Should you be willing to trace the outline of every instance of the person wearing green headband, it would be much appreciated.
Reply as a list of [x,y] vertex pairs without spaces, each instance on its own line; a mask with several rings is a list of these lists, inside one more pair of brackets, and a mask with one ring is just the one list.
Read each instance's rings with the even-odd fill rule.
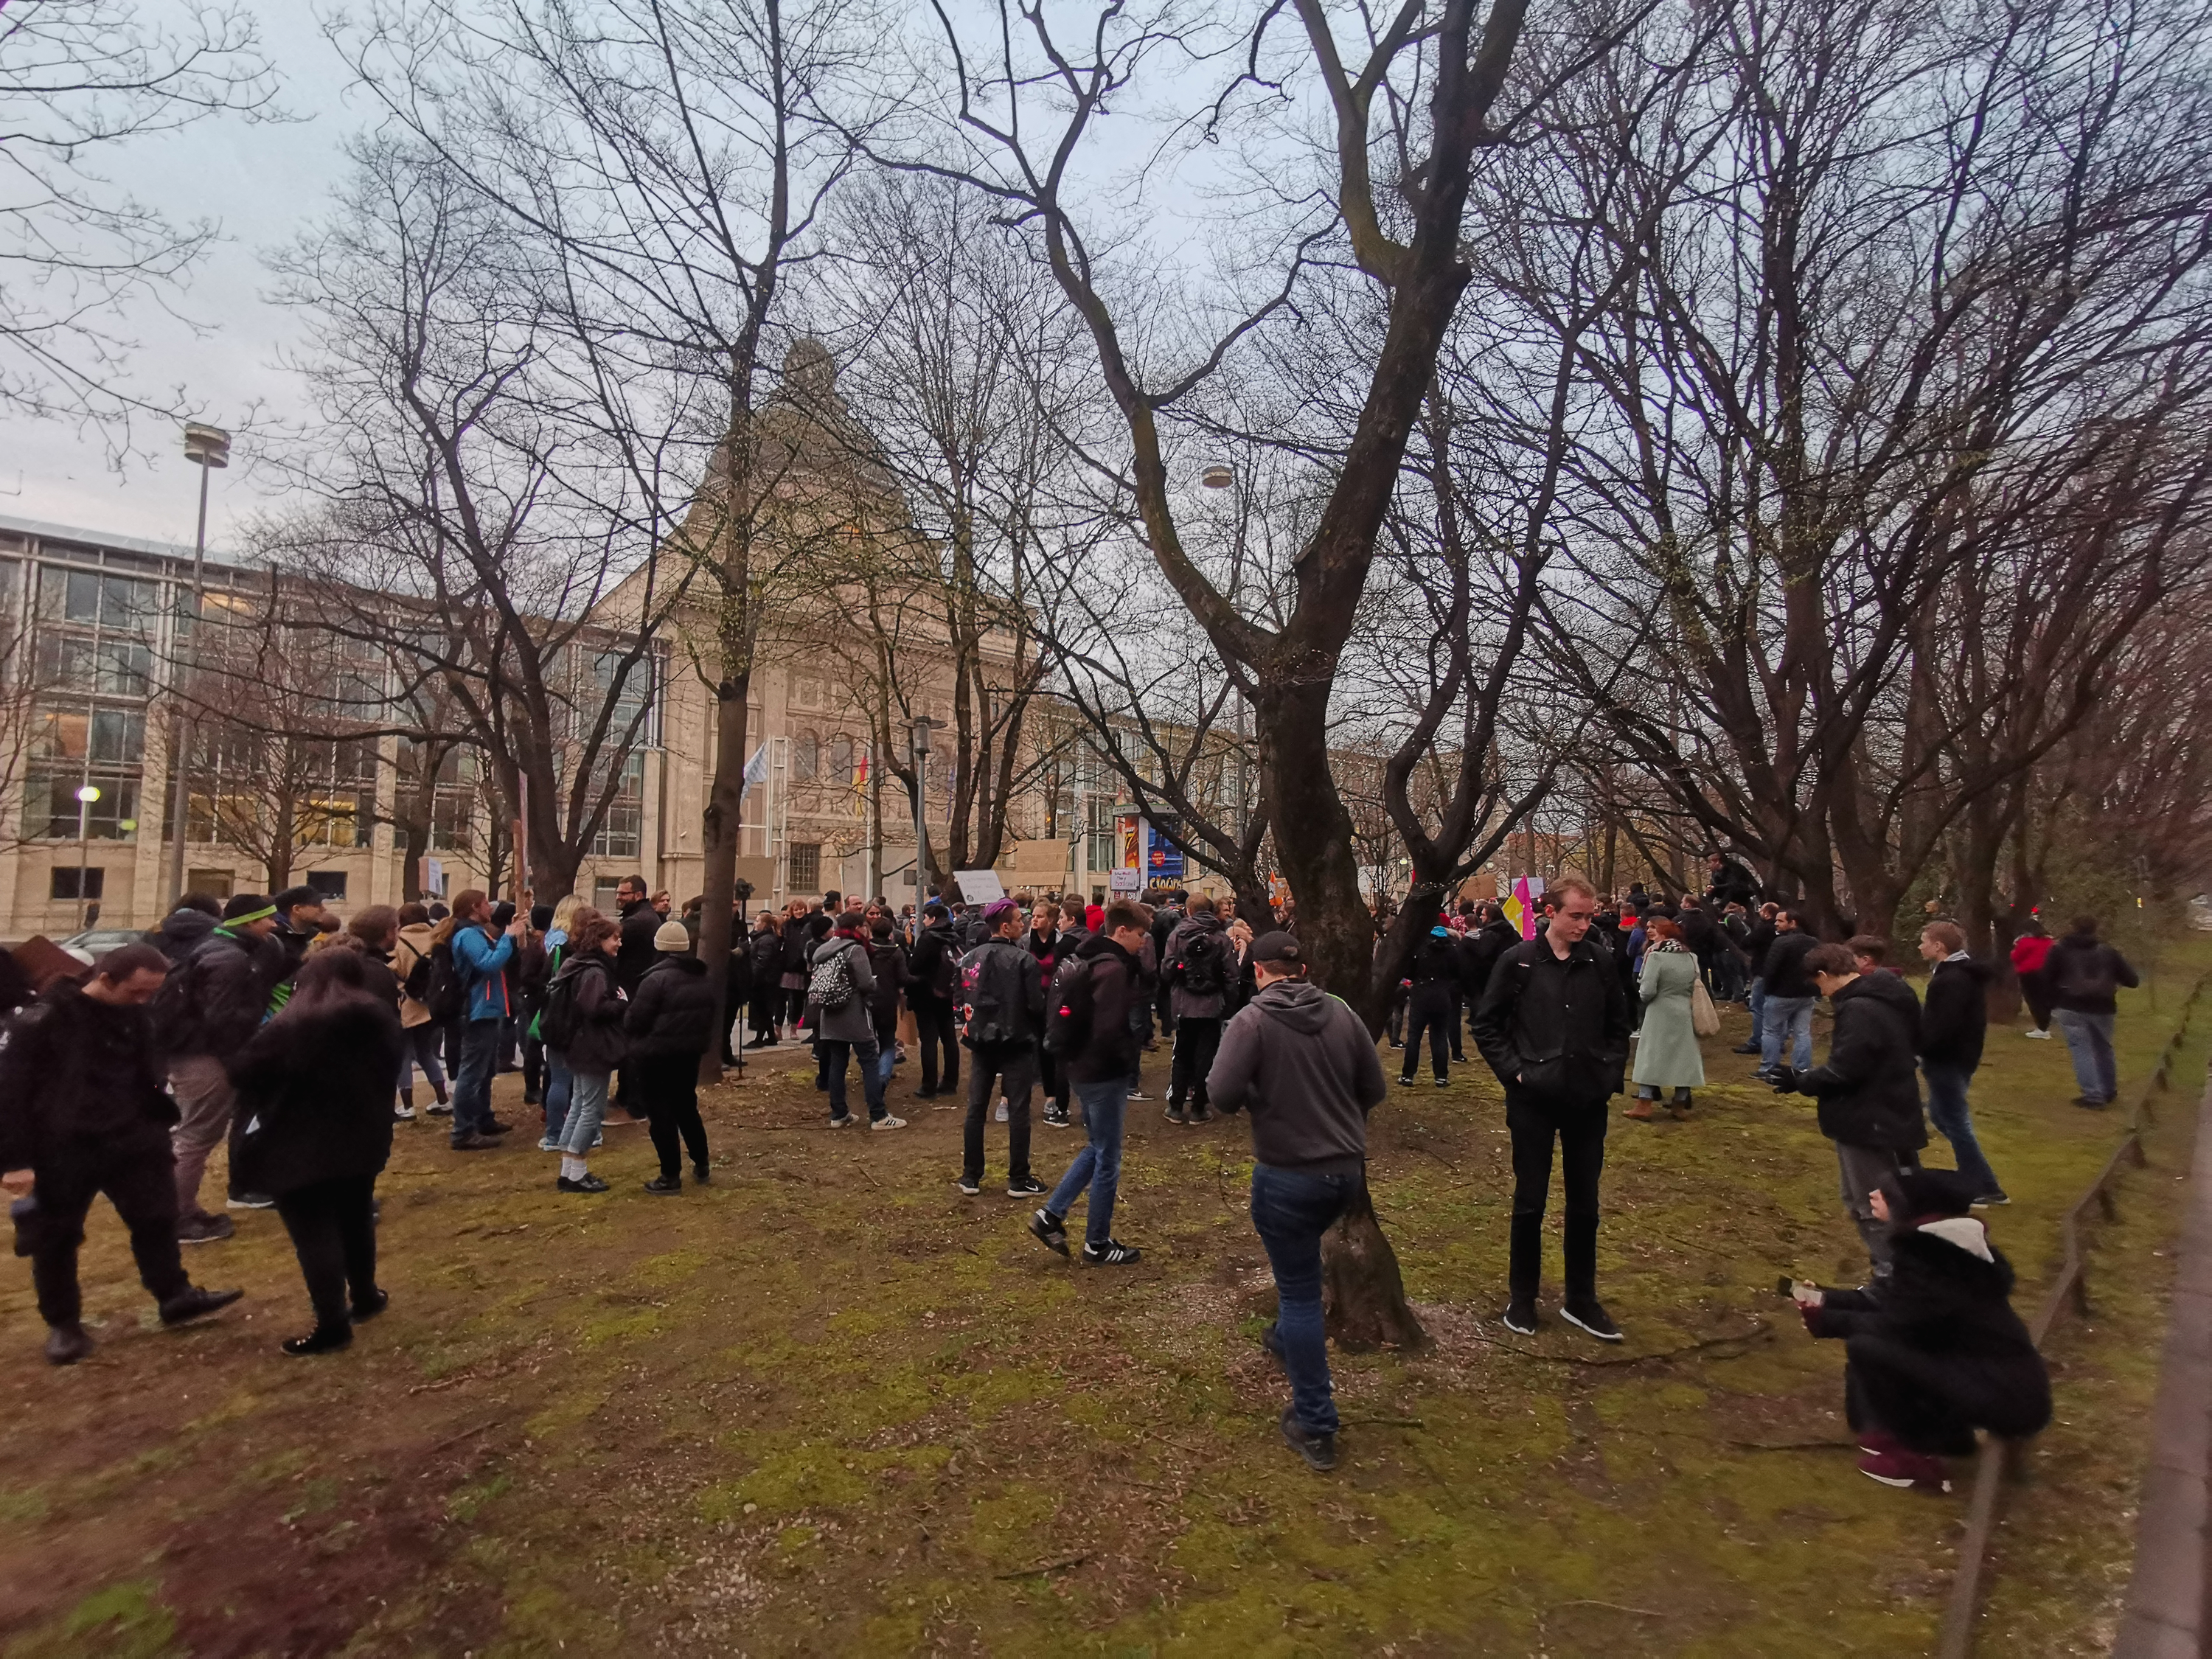
[[171,1137],[175,1155],[179,1242],[191,1245],[229,1237],[234,1227],[227,1216],[211,1215],[200,1206],[199,1192],[207,1158],[227,1138],[236,1100],[223,1060],[241,1052],[268,1012],[270,994],[283,967],[283,957],[262,943],[277,928],[276,908],[264,895],[240,894],[226,902],[222,921],[199,943],[163,987],[154,1010],[157,1036],[167,1055],[171,1088],[181,1116]]

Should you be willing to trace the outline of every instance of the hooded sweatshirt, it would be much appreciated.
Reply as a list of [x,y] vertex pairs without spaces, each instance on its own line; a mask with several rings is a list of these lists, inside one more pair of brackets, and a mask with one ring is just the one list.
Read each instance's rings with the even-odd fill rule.
[[1984,1051],[1987,1020],[1986,992],[1993,973],[1989,965],[1973,957],[1961,956],[1936,963],[1929,981],[1919,1026],[1920,1053],[1926,1066],[1971,1072],[1978,1066]]
[[1207,1083],[1207,1097],[1214,1109],[1226,1113],[1250,1107],[1255,1158],[1269,1167],[1313,1175],[1358,1175],[1364,1167],[1365,1115],[1385,1097],[1386,1085],[1372,1036],[1346,1004],[1304,980],[1279,980],[1267,986],[1226,1024]]

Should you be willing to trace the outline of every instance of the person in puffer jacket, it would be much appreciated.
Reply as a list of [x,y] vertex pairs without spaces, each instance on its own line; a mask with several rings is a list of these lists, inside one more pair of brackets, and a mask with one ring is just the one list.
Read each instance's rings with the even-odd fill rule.
[[2038,1433],[2051,1419],[2051,1397],[2047,1369],[2008,1299],[2014,1280],[2011,1267],[1968,1210],[1977,1196],[1972,1179],[1954,1171],[1925,1170],[1900,1175],[1890,1187],[1871,1189],[1869,1204],[1892,1234],[1893,1271],[1879,1293],[1796,1285],[1792,1291],[1812,1335],[1846,1341],[1846,1414],[1862,1449],[1861,1471],[1887,1486],[1949,1487],[1942,1459],[1972,1454],[1977,1428],[2012,1439]]
[[1836,1146],[1844,1200],[1865,1242],[1877,1280],[1891,1272],[1892,1230],[1873,1208],[1868,1194],[1879,1188],[1889,1194],[1890,1208],[1897,1206],[1895,1181],[1918,1170],[1918,1152],[1929,1139],[1917,1076],[1919,1001],[1905,981],[1888,972],[1862,975],[1848,945],[1820,944],[1807,955],[1802,965],[1832,1005],[1835,1018],[1826,1063],[1807,1072],[1781,1065],[1771,1074],[1777,1093],[1802,1092],[1816,1097],[1819,1127]]
[[690,934],[679,921],[662,923],[653,936],[658,958],[641,977],[623,1018],[629,1055],[636,1068],[647,1112],[649,1132],[661,1166],[659,1176],[644,1183],[646,1191],[662,1196],[681,1193],[681,1154],[689,1152],[697,1185],[710,1181],[710,1155],[696,1093],[702,1056],[716,1038],[717,1007],[705,964],[692,955]]

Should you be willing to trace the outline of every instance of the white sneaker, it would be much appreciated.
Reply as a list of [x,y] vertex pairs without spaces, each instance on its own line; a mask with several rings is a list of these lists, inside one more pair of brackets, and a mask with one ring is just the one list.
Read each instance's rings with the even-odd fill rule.
[[561,1146],[550,1139],[542,1137],[536,1148],[540,1152],[549,1153],[562,1151]]
[[870,1128],[875,1131],[896,1130],[907,1127],[906,1121],[895,1115],[887,1115],[871,1122]]
[[2046,1029],[2030,1028],[2021,1035],[2031,1040],[2051,1040],[2051,1033]]
[[398,1104],[394,1107],[393,1115],[396,1121],[412,1121],[416,1116],[416,1108],[404,1104]]
[[994,1115],[994,1121],[998,1122],[1008,1122],[1010,1118],[1010,1109],[1009,1103],[1002,1097],[997,1105]]

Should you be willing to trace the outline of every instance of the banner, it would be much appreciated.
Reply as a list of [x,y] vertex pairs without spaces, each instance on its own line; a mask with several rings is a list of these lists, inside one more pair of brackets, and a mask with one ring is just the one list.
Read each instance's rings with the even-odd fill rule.
[[1148,824],[1149,847],[1145,866],[1146,875],[1154,884],[1180,884],[1185,878],[1185,860],[1182,848],[1170,836],[1180,828],[1178,818],[1170,818]]
[[1004,889],[996,870],[955,871],[954,877],[963,902],[988,904],[1005,896]]
[[1143,863],[1141,849],[1142,819],[1135,814],[1118,815],[1114,820],[1118,853],[1115,867],[1132,870],[1140,870]]
[[1513,924],[1523,939],[1534,938],[1534,912],[1529,878],[1521,878],[1515,880],[1510,892],[1503,903],[1505,918]]

